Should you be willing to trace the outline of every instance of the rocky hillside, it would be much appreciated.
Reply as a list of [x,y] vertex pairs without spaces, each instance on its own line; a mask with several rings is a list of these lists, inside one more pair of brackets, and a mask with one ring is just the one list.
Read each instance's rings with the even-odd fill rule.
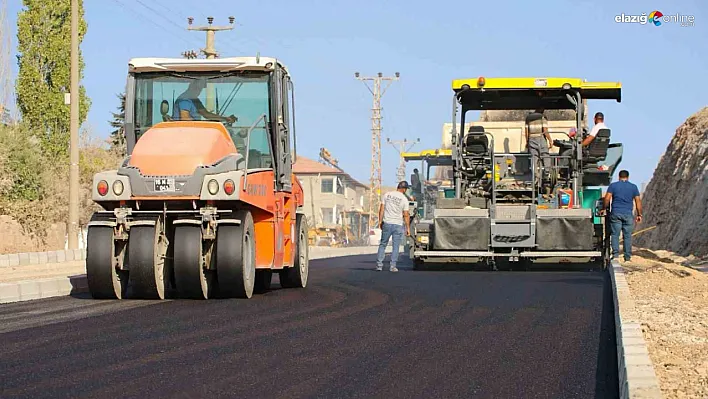
[[657,225],[655,229],[638,235],[635,240],[635,245],[655,249],[666,249],[685,256],[708,256],[708,106],[690,117],[679,127],[660,160],[652,178],[643,194],[644,220],[638,228],[646,228]]

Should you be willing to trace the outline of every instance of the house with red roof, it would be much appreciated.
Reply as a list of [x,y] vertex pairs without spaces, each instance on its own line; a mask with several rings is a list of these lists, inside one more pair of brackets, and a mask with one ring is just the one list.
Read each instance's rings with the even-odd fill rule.
[[368,186],[358,181],[339,168],[297,154],[297,159],[293,166],[293,172],[303,186],[305,201],[303,209],[310,227],[332,227],[355,224],[351,221],[343,219],[349,214],[355,213],[360,215],[367,212],[366,205],[368,205]]

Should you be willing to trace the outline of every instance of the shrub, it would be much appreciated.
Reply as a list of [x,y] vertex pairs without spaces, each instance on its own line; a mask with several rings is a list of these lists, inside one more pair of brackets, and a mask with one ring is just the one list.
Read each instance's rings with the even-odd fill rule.
[[[21,224],[26,234],[43,239],[49,226],[53,223],[64,223],[68,222],[69,188],[69,166],[68,157],[53,158],[42,154],[40,142],[29,130],[17,125],[0,126],[0,214],[10,216]],[[116,151],[110,150],[105,142],[92,137],[89,131],[85,130],[81,134],[79,173],[80,173],[79,216],[80,226],[85,226],[93,212],[99,208],[91,201],[91,188],[93,175],[98,171],[116,169],[122,158]]]

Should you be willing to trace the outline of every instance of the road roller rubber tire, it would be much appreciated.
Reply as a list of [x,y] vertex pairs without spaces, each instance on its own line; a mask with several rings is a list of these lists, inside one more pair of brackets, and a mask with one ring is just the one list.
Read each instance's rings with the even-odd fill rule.
[[216,256],[216,263],[220,292],[220,296],[227,298],[240,298],[247,299],[252,297],[255,287],[256,271],[255,267],[256,257],[255,227],[251,213],[245,210],[234,212],[233,218],[242,221],[237,225],[224,224],[220,225],[217,233]]
[[128,251],[129,257],[131,297],[139,299],[165,299],[167,284],[165,269],[165,258],[167,251],[167,243],[165,237],[161,234],[162,220],[158,217],[154,226],[142,225],[133,226],[130,231],[129,236]]
[[273,272],[272,270],[256,270],[255,277],[254,292],[259,294],[267,292],[271,289],[271,284],[272,280]]
[[177,225],[174,229],[174,253],[173,266],[176,289],[179,297],[194,299],[210,299],[214,294],[217,287],[217,283],[214,273],[204,268],[203,246],[202,237],[201,226],[191,225]]
[[306,288],[309,274],[309,260],[307,224],[305,217],[301,214],[296,214],[296,235],[297,233],[296,249],[294,265],[279,272],[281,286],[284,288]]
[[115,251],[115,244],[113,232],[113,228],[108,226],[92,226],[88,228],[86,261],[87,281],[89,290],[93,298],[98,299],[123,299],[126,295],[128,284],[128,273],[115,267],[114,261]]

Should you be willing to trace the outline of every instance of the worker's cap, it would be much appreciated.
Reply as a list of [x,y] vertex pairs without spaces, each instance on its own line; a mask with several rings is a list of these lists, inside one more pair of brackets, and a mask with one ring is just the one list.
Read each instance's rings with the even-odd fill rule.
[[397,189],[405,189],[409,188],[409,186],[408,184],[405,180],[398,183]]

